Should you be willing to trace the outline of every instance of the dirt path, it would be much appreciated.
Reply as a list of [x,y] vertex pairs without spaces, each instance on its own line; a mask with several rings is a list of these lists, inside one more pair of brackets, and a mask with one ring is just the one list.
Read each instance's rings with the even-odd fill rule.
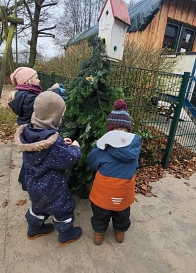
[[9,101],[8,97],[9,97],[10,92],[15,90],[13,85],[9,84],[8,85],[4,85],[3,87],[2,94],[0,100],[0,108],[5,108],[9,105],[7,105]]

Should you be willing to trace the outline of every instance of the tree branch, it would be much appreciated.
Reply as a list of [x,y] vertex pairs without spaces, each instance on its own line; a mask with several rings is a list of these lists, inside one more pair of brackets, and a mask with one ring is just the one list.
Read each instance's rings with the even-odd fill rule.
[[23,1],[29,15],[31,23],[33,22],[33,18],[30,10],[28,5],[26,1],[25,0]]
[[39,30],[38,31],[39,34],[44,31],[46,30],[50,30],[56,28],[56,24],[55,26],[41,29]]
[[[7,9],[7,11],[9,14],[13,13],[14,10],[15,12],[15,5],[11,6]],[[22,6],[22,5],[24,2],[24,0],[19,0],[21,1],[17,1],[16,4],[17,8],[21,6]],[[28,0],[27,2],[28,4],[32,2],[32,0]]]
[[40,32],[38,36],[41,37],[50,37],[55,38],[55,35],[50,33],[44,32]]
[[55,3],[49,3],[42,6],[42,8],[44,8],[50,6],[54,6],[58,4],[58,2],[53,2]]

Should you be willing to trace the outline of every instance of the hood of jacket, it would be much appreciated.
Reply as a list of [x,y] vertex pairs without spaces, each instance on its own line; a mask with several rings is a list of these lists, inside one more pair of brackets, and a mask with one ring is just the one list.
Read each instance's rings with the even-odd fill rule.
[[20,91],[16,92],[15,97],[12,101],[8,103],[8,104],[13,111],[16,115],[20,116],[22,115],[22,111],[23,107],[22,108],[26,95],[27,97],[28,93],[29,92],[23,91],[18,92]]
[[26,157],[28,161],[31,165],[39,165],[46,156],[50,151],[52,147],[52,146],[56,141],[59,135],[59,129],[35,129],[31,127],[31,123],[27,125],[21,125],[17,130],[15,136],[15,142],[19,149],[23,152],[28,153],[28,157]]
[[113,147],[109,145],[107,146],[106,150],[109,155],[115,158],[120,161],[127,163],[129,163],[138,158],[138,154],[141,148],[141,139],[139,136],[135,135],[133,140],[128,146],[119,148]]

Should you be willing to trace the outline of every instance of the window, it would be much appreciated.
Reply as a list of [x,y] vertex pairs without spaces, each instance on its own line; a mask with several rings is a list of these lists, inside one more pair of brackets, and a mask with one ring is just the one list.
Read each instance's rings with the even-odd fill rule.
[[192,51],[194,41],[196,33],[196,29],[192,28],[189,27],[183,24],[168,22],[164,36],[163,47],[166,48],[170,49],[176,52],[188,52]]

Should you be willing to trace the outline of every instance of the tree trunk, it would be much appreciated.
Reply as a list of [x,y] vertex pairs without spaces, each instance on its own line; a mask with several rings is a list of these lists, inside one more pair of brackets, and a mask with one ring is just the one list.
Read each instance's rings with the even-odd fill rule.
[[[1,7],[1,10],[2,22],[5,38],[6,42],[7,40],[9,30],[7,18],[7,16],[6,12],[5,7]],[[10,68],[11,73],[13,73],[15,69],[15,66],[13,58],[12,47],[10,50],[10,54],[8,56],[8,60]]]
[[4,81],[6,74],[8,63],[8,58],[10,55],[11,50],[11,46],[14,35],[15,25],[12,24],[9,28],[8,36],[7,38],[6,45],[3,58],[2,61],[1,69],[0,74],[0,97],[1,97]]
[[43,0],[42,0],[39,6],[36,2],[35,5],[34,19],[32,21],[32,27],[31,25],[32,33],[31,40],[30,51],[29,62],[29,66],[32,67],[35,65],[36,57],[36,52],[37,54],[36,47],[37,49],[38,32],[39,21],[41,9],[41,5],[43,2]]

